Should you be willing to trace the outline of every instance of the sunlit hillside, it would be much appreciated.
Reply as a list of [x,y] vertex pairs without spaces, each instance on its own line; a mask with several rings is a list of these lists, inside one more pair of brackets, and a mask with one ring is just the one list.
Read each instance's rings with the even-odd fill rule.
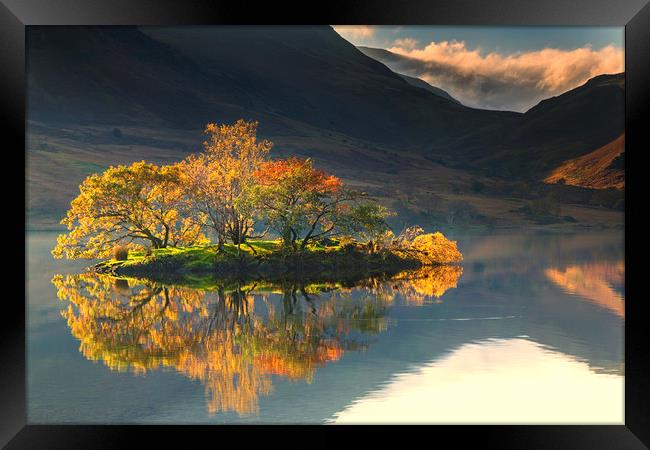
[[614,188],[621,189],[625,187],[624,157],[625,147],[625,136],[621,135],[612,142],[585,155],[567,161],[552,171],[549,176],[544,179],[546,183],[557,183],[599,189]]

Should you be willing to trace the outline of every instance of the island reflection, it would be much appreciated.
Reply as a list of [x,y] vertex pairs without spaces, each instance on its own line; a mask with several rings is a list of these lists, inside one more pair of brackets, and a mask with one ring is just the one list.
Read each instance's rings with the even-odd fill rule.
[[74,336],[80,341],[80,351],[87,359],[102,362],[111,370],[142,375],[160,368],[170,368],[204,385],[208,413],[234,412],[242,416],[259,414],[259,397],[268,395],[273,391],[272,376],[310,383],[319,367],[338,360],[348,351],[363,351],[371,342],[372,337],[386,330],[388,309],[398,296],[408,304],[418,305],[439,300],[448,289],[456,287],[463,268],[456,266],[436,266],[398,273],[390,277],[361,279],[355,282],[301,282],[295,280],[277,283],[233,281],[197,286],[168,285],[143,279],[126,279],[91,273],[76,275],[56,275],[52,280],[60,300],[68,304],[61,312]]

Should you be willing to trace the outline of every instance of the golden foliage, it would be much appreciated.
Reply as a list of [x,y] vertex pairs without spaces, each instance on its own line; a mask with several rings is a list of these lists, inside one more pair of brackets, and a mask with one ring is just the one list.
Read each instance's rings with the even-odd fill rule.
[[229,238],[236,244],[244,241],[253,232],[253,210],[245,195],[254,182],[253,172],[259,169],[268,156],[273,144],[266,140],[257,141],[257,131],[258,123],[239,120],[232,125],[219,125],[212,123],[207,124],[205,131],[209,138],[204,143],[204,152],[196,155],[191,155],[180,164],[181,180],[187,194],[191,201],[191,207],[204,216],[205,222],[216,234],[220,244]]
[[462,254],[458,251],[456,241],[450,241],[440,232],[421,234],[414,238],[410,245],[410,247],[418,252],[422,255],[422,259],[430,263],[441,264],[456,263],[462,261]]
[[352,235],[367,241],[364,247],[374,253],[388,248],[416,254],[426,265],[459,261],[460,257],[454,243],[446,240],[442,234],[422,235],[422,228],[415,226],[406,229],[396,237],[389,229],[386,218],[394,214],[377,202],[363,201],[367,194],[346,188],[339,178],[314,167],[312,159],[292,158],[269,161],[268,156],[273,145],[270,141],[257,139],[258,122],[240,119],[231,125],[208,123],[204,131],[207,136],[202,153],[190,155],[178,164],[159,166],[142,161],[126,166],[111,167],[102,173],[89,175],[79,187],[80,191],[61,222],[69,231],[58,236],[57,243],[51,254],[56,258],[105,258],[111,255],[111,248],[118,245],[130,250],[146,250],[148,256],[152,249],[210,243],[202,231],[207,230],[215,234],[220,251],[228,240],[239,247],[254,235],[254,219],[263,219],[268,228],[277,232],[286,249],[304,251],[308,245],[332,236]]
[[67,226],[69,233],[58,235],[57,244],[52,253],[55,258],[67,257],[72,258],[104,258],[110,256],[113,245],[119,243],[127,246],[132,249],[142,249],[142,241],[149,241],[154,248],[160,248],[169,245],[188,245],[205,242],[205,237],[201,234],[200,227],[190,218],[183,215],[181,211],[183,196],[180,186],[178,168],[174,166],[158,166],[141,161],[127,166],[111,167],[101,174],[94,174],[86,178],[80,187],[80,194],[71,202],[71,206],[61,223]]

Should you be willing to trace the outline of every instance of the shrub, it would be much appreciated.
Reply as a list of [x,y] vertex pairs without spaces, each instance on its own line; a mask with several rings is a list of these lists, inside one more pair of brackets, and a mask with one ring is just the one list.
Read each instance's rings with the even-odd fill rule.
[[120,261],[127,260],[129,252],[128,247],[127,247],[123,245],[118,245],[113,248],[113,255],[114,259]]
[[456,241],[450,241],[439,231],[434,233],[430,233],[418,235],[411,243],[411,248],[419,252],[423,262],[434,264],[440,264],[453,263],[462,261],[462,255],[457,248]]

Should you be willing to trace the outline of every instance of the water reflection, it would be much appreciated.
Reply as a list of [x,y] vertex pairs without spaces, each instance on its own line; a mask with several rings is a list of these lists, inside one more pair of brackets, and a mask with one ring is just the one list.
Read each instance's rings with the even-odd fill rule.
[[392,300],[398,295],[402,297],[408,305],[422,305],[426,303],[441,303],[440,299],[448,289],[456,288],[459,279],[463,272],[462,266],[451,266],[428,267],[399,273],[390,278],[389,282],[372,279],[368,282],[358,284],[368,290],[368,293],[379,298]]
[[273,284],[236,282],[211,284],[201,288],[156,283],[145,280],[121,279],[90,273],[78,275],[57,275],[52,279],[59,299],[68,304],[61,312],[73,336],[80,341],[80,351],[87,359],[102,362],[112,370],[142,375],[160,368],[170,368],[204,385],[209,415],[221,412],[235,412],[241,416],[259,414],[259,398],[268,395],[273,391],[273,376],[310,383],[319,367],[342,358],[345,352],[365,350],[375,336],[387,329],[387,312],[398,296],[410,305],[437,301],[449,289],[455,287],[463,269],[454,265],[401,273],[387,279],[363,279],[351,287],[334,282],[311,283],[287,282]]
[[382,387],[356,400],[343,410],[335,414],[329,422],[342,423],[498,423],[521,424],[562,423],[623,424],[624,379],[621,375],[596,373],[584,362],[523,337],[507,339],[491,339],[463,345],[444,357],[416,367],[395,376]]
[[612,263],[603,262],[572,265],[562,268],[550,267],[545,270],[545,274],[548,279],[570,294],[579,296],[592,302],[597,305],[606,309],[623,318],[625,317],[623,293],[618,291],[624,285],[624,261],[620,260]]

